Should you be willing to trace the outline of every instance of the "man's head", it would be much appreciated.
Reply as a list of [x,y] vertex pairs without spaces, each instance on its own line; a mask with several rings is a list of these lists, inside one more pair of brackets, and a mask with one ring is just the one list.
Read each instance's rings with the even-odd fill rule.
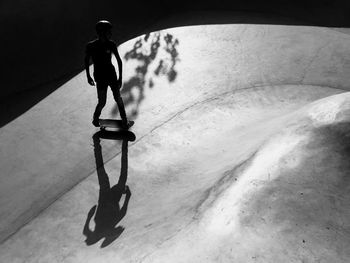
[[111,37],[112,33],[112,25],[109,21],[105,20],[101,20],[97,22],[95,27],[97,34],[100,38],[105,38],[109,39]]

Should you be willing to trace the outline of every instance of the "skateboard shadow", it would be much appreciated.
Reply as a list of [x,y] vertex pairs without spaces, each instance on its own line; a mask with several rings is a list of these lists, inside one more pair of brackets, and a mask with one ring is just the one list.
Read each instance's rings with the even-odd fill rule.
[[[89,212],[84,226],[83,233],[86,237],[85,243],[89,246],[103,240],[103,241],[100,247],[103,248],[109,245],[114,241],[125,231],[123,226],[118,225],[127,213],[128,204],[131,196],[131,192],[129,188],[126,184],[127,180],[128,158],[128,138],[135,139],[135,135],[131,132],[124,132],[120,133],[114,132],[106,132],[99,131],[93,135],[94,153],[98,178],[99,186],[100,186],[98,204],[92,207]],[[105,170],[102,153],[102,148],[100,142],[101,138],[105,139],[122,140],[121,167],[120,177],[117,184],[111,187],[108,175]],[[95,227],[92,231],[90,228],[90,221],[94,217]],[[119,205],[124,194],[125,196],[122,206]]]
[[121,130],[117,131],[104,130],[100,130],[100,131],[96,133],[99,138],[103,139],[114,140],[118,140],[122,141],[126,140],[132,142],[136,140],[136,137],[134,133],[130,131]]

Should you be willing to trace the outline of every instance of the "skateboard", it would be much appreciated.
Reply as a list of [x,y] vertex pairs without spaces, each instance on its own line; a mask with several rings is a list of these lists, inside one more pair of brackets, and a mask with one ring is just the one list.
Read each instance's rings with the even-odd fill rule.
[[122,125],[122,120],[108,119],[99,119],[99,123],[100,127],[101,130],[105,130],[107,127],[112,128],[118,129],[121,130],[127,130],[134,125],[134,121],[128,121],[128,124],[126,128],[123,128]]

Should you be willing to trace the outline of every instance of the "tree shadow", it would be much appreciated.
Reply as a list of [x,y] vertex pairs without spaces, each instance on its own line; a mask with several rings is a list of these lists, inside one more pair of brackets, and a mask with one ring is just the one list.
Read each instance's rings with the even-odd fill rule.
[[[140,64],[135,69],[134,75],[125,82],[124,82],[122,90],[123,98],[125,106],[131,108],[131,118],[135,119],[138,114],[140,104],[144,100],[146,88],[153,88],[155,84],[155,78],[165,76],[170,84],[175,81],[177,76],[176,64],[179,60],[179,54],[176,47],[179,45],[179,40],[169,33],[164,33],[159,31],[152,34],[148,33],[144,36],[137,39],[132,49],[125,54],[124,59],[127,61],[136,61]],[[112,109],[112,114],[117,114],[118,110],[117,105]],[[150,73],[150,67],[157,65],[154,71]],[[158,54],[162,51],[166,53],[161,54],[162,58],[158,58]]]
[[[83,233],[86,237],[85,243],[89,246],[94,244],[103,239],[101,246],[103,248],[109,245],[117,239],[124,232],[124,226],[118,225],[127,213],[128,204],[131,196],[130,188],[126,184],[127,180],[128,160],[128,142],[130,138],[134,140],[136,136],[131,132],[104,132],[100,131],[93,135],[94,153],[99,185],[100,186],[98,204],[92,207],[89,212],[84,226]],[[122,140],[121,165],[121,170],[119,179],[117,184],[111,187],[108,175],[105,170],[102,153],[102,148],[100,142],[100,138],[115,140]],[[94,215],[95,226],[94,230],[90,230],[90,222]],[[121,208],[119,204],[121,202],[123,195],[125,195]]]

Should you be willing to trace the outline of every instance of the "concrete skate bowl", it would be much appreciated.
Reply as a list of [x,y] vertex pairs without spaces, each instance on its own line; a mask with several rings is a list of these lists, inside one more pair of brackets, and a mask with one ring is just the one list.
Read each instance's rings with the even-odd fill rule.
[[[10,215],[2,218],[3,229],[14,229],[14,222],[29,222],[1,244],[0,260],[5,262],[16,257],[20,263],[23,258],[31,262],[180,262],[348,262],[350,241],[348,160],[349,152],[349,119],[350,97],[348,93],[350,66],[350,36],[326,28],[268,25],[209,25],[175,28],[151,33],[129,41],[119,47],[125,63],[123,96],[129,116],[135,120],[133,131],[138,138],[129,147],[128,184],[132,192],[128,211],[122,222],[124,231],[115,241],[102,249],[100,243],[90,246],[85,245],[82,229],[88,212],[98,198],[98,190],[91,137],[94,131],[90,126],[91,113],[94,106],[95,91],[86,86],[83,72],[30,111],[1,129],[1,141],[18,147],[9,154],[1,151],[1,166],[8,175],[17,175],[16,183],[1,184],[2,214]],[[119,173],[120,143],[101,142],[105,161],[104,168],[110,175]],[[105,117],[117,117],[113,101],[109,100],[104,113]],[[12,189],[24,179],[28,182],[13,199],[8,189]],[[43,129],[32,120],[45,119],[46,114],[52,116]],[[60,105],[60,114],[55,114],[53,105]],[[46,153],[44,160],[38,166],[38,157]],[[30,134],[40,135],[35,142]],[[31,148],[27,154],[17,154]],[[29,192],[39,188],[44,191]],[[13,156],[17,156],[15,165]]]

